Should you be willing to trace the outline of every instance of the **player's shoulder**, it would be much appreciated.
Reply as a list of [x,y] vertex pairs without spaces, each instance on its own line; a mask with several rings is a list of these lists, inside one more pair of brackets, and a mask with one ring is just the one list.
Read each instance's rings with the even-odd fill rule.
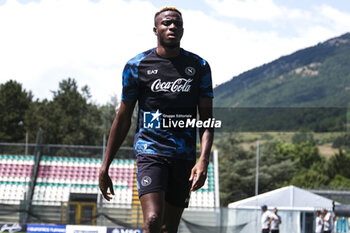
[[192,52],[188,51],[184,49],[180,49],[182,50],[182,54],[185,56],[190,58],[191,59],[192,59],[197,62],[202,66],[204,66],[208,65],[208,62],[204,59],[198,55]]
[[129,65],[135,65],[135,64],[137,65],[143,60],[147,57],[151,55],[151,54],[155,52],[154,51],[155,49],[153,48],[138,54],[132,58],[126,63]]

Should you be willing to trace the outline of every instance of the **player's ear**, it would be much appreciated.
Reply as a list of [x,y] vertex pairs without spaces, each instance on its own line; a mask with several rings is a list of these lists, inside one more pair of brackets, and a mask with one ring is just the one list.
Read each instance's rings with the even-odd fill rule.
[[157,27],[153,27],[153,31],[155,35],[158,35],[158,31]]

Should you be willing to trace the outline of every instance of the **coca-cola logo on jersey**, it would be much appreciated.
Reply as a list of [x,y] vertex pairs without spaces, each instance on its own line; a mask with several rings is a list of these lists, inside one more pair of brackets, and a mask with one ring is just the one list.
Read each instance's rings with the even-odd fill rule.
[[190,83],[194,80],[192,79],[190,79],[180,78],[172,82],[162,82],[161,79],[158,79],[153,82],[151,86],[151,90],[154,92],[189,92],[191,87]]

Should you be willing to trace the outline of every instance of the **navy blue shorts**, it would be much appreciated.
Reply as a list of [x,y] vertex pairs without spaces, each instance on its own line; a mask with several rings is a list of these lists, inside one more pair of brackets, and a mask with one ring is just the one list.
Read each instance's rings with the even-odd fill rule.
[[144,194],[165,191],[165,200],[172,205],[179,207],[187,208],[189,203],[190,195],[190,191],[192,183],[189,179],[192,169],[195,164],[195,160],[186,160],[153,155],[137,155],[137,185],[140,198]]

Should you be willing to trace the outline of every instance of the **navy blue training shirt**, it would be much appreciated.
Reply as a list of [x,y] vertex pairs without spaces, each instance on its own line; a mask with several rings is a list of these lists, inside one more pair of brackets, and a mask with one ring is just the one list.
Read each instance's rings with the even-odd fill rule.
[[[169,127],[169,121],[174,122],[179,119],[196,118],[198,102],[199,98],[207,97],[213,98],[211,71],[208,63],[203,59],[196,55],[185,50],[181,49],[178,56],[171,58],[166,58],[159,56],[154,48],[140,54],[127,62],[123,72],[123,80],[122,101],[138,101],[139,110],[137,128],[134,140],[134,146],[137,155],[142,154],[149,154],[172,157],[183,159],[192,160],[196,159],[196,129],[192,127]],[[152,116],[156,116],[160,115],[149,115],[152,113],[161,113],[160,118],[156,118],[162,127],[155,128],[147,127],[145,120],[153,120]],[[162,123],[163,119],[167,124],[166,128]]]

